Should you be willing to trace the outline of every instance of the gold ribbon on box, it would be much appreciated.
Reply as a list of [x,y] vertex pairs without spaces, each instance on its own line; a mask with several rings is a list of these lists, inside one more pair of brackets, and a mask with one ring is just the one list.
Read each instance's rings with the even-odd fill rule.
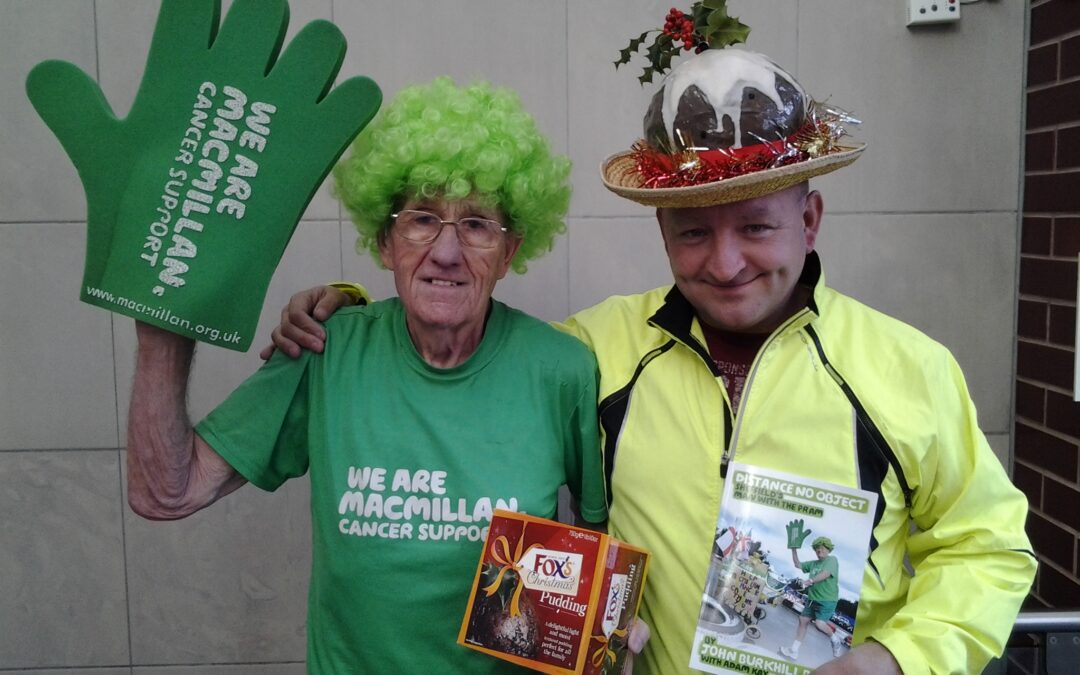
[[[614,664],[618,656],[609,646],[610,637],[602,634],[592,636],[591,640],[596,641],[600,644],[599,648],[594,651],[591,658],[592,665],[597,668],[601,667],[604,662],[609,658]],[[619,637],[626,637],[629,630],[625,629],[616,629],[612,631],[612,635]]]
[[532,544],[525,551],[521,551],[524,543],[525,524],[523,521],[521,535],[518,539],[514,554],[511,558],[509,551],[510,545],[505,535],[498,536],[491,548],[491,556],[501,567],[495,580],[483,589],[489,597],[498,591],[505,573],[511,570],[516,572],[518,577],[512,597],[510,615],[515,617],[520,615],[520,596],[524,586],[521,571],[520,561],[524,554],[541,544],[537,543]]

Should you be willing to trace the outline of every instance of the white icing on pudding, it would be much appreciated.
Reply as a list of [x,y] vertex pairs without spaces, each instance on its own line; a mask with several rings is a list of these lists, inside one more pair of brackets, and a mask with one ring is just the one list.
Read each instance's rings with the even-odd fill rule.
[[727,116],[734,125],[734,141],[732,148],[742,147],[742,131],[741,127],[743,92],[746,87],[752,87],[761,92],[773,102],[778,110],[785,110],[785,104],[776,86],[777,76],[789,82],[798,92],[803,101],[808,100],[804,91],[793,77],[767,57],[757,52],[727,48],[723,49],[710,49],[685,61],[671,71],[663,83],[664,91],[662,118],[669,139],[676,139],[673,125],[683,93],[692,85],[697,87],[714,107],[718,127],[722,126],[723,116]]

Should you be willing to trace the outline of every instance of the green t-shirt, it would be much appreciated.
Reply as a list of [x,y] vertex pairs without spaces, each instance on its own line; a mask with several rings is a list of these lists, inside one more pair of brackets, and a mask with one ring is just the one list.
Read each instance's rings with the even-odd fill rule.
[[430,367],[417,353],[408,335],[402,304],[396,299],[340,311],[327,321],[324,354],[306,353],[296,361],[276,355],[196,427],[199,434],[252,484],[273,491],[286,480],[310,471],[313,551],[308,614],[308,669],[314,673],[474,673],[519,672],[515,666],[455,644],[492,509],[501,507],[550,518],[556,514],[558,487],[567,483],[585,518],[596,523],[606,519],[606,500],[596,418],[596,372],[594,356],[581,342],[494,300],[481,344],[466,362],[449,370]]
[[828,602],[835,602],[839,599],[838,582],[838,561],[834,556],[830,555],[822,560],[815,559],[801,564],[801,569],[811,577],[818,575],[822,571],[828,571],[831,575],[826,579],[812,584],[807,591],[808,596],[811,601]]

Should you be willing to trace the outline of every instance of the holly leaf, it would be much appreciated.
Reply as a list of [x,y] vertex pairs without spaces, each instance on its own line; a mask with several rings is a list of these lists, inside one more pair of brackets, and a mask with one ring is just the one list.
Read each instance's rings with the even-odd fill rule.
[[749,26],[741,23],[737,17],[729,17],[718,12],[710,14],[707,21],[708,27],[704,36],[710,47],[721,48],[738,43],[746,43],[750,30]]
[[639,37],[630,39],[628,46],[620,51],[620,58],[614,62],[616,70],[620,65],[628,63],[632,57],[632,55],[638,51],[651,31],[644,31]]
[[639,83],[643,86],[647,83],[652,83],[653,68],[645,68],[643,74],[638,77]]
[[664,48],[664,44],[665,37],[668,44],[672,40],[666,34],[659,37],[647,48],[645,53],[650,62],[654,62],[658,54]]
[[726,14],[726,0],[704,0],[699,4],[703,7],[714,11],[718,10]]
[[695,3],[691,10],[691,16],[696,32],[703,33],[707,26],[708,17],[714,12],[700,3]]
[[663,62],[665,56],[670,63],[671,53],[664,51],[660,51],[650,56],[649,60],[651,68],[655,73],[663,74],[665,69]]
[[638,38],[634,38],[630,40],[629,48],[633,51],[637,51],[644,42],[650,31],[644,31]]

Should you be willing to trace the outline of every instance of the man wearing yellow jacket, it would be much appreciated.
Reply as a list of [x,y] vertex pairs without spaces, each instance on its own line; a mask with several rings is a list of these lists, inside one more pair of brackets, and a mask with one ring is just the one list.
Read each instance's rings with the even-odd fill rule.
[[736,461],[869,490],[879,495],[851,652],[818,672],[976,673],[1001,650],[1036,569],[1024,528],[1027,500],[1009,481],[982,434],[961,371],[949,351],[915,329],[827,288],[815,247],[824,201],[805,181],[855,161],[865,146],[843,139],[844,114],[813,102],[789,75],[762,55],[726,49],[706,51],[672,70],[645,117],[645,141],[607,161],[602,169],[605,185],[622,196],[655,208],[676,285],[638,295],[611,298],[568,319],[563,326],[595,351],[601,373],[600,410],[611,496],[609,527],[614,536],[651,548],[654,556],[641,615],[654,629],[643,660],[650,673],[685,673],[727,466]]
[[[635,665],[638,671],[664,675],[687,672],[727,467],[737,461],[875,492],[878,496],[852,651],[816,670],[820,673],[977,673],[1002,648],[1035,573],[1035,560],[1025,533],[1026,499],[1010,482],[981,433],[962,373],[949,351],[923,334],[827,287],[815,246],[824,208],[822,197],[806,180],[852,163],[865,147],[843,139],[848,116],[815,103],[787,73],[761,55],[728,49],[706,51],[673,69],[645,116],[645,140],[604,162],[604,184],[622,196],[654,207],[676,284],[637,295],[614,297],[573,316],[560,326],[594,350],[600,371],[600,414],[611,502],[609,528],[613,535],[653,551],[641,613],[653,635]],[[339,291],[323,288],[294,296],[284,324],[275,331],[275,344],[292,355],[303,347],[321,349],[321,329],[306,314],[323,319],[346,299]]]

